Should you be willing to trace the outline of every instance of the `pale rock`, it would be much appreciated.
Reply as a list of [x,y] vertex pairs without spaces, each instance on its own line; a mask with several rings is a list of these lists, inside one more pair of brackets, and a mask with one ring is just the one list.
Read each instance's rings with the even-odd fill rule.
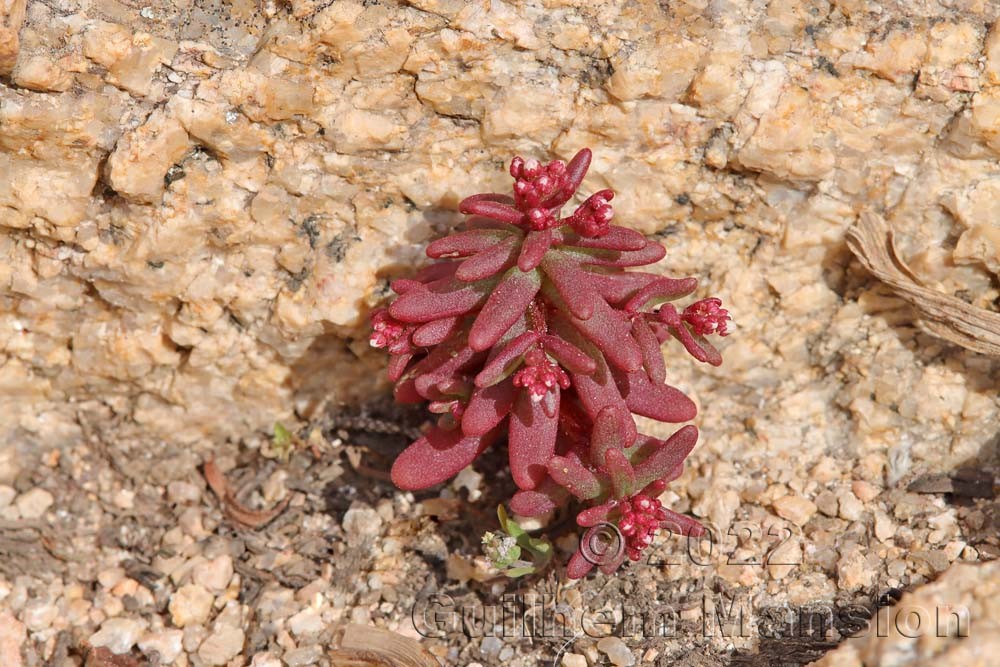
[[861,480],[853,481],[851,487],[854,494],[862,503],[868,503],[877,498],[880,493],[879,488],[869,482]]
[[635,656],[622,639],[612,636],[601,638],[597,644],[598,650],[607,655],[611,663],[616,666],[630,666],[635,664]]
[[143,633],[147,625],[146,620],[127,618],[110,618],[103,623],[99,631],[90,636],[89,641],[90,645],[97,647],[105,647],[114,654],[121,654],[128,653],[137,642]]
[[818,510],[823,514],[829,517],[836,517],[839,511],[838,500],[836,494],[830,491],[824,491],[817,495],[815,502]]
[[208,619],[214,600],[213,595],[202,586],[195,584],[188,584],[177,590],[171,597],[169,607],[173,624],[182,628],[189,625],[196,625],[204,623]]
[[33,632],[39,632],[51,626],[53,622],[59,614],[59,609],[57,605],[46,599],[41,599],[37,600],[32,600],[27,603],[21,613],[21,619],[29,630]]
[[201,490],[194,484],[180,480],[176,480],[170,482],[167,486],[167,496],[169,501],[173,503],[197,503],[201,496]]
[[345,512],[342,525],[347,537],[348,544],[358,545],[379,535],[381,530],[382,519],[376,510],[359,504],[355,504]]
[[253,656],[250,663],[250,667],[282,667],[282,661],[269,652],[259,653]]
[[841,589],[852,591],[870,587],[874,582],[876,573],[866,560],[864,555],[860,548],[855,546],[849,548],[841,557],[837,565],[838,582]]
[[108,159],[107,166],[109,183],[116,192],[133,201],[148,203],[158,202],[165,188],[164,178],[172,165],[180,160],[192,146],[186,131],[178,120],[161,109],[156,109],[141,126],[123,135]]
[[895,535],[896,527],[890,516],[885,512],[881,510],[875,510],[874,515],[874,530],[876,538],[880,541],[884,542],[890,539]]
[[864,505],[851,491],[845,490],[838,494],[839,513],[840,517],[850,521],[858,521],[862,516],[865,509]]
[[640,40],[636,48],[622,50],[623,57],[613,57],[611,62],[614,72],[606,83],[607,90],[616,98],[623,101],[633,100],[645,97],[654,97],[675,100],[689,87],[705,48],[677,34],[662,32],[651,38]]
[[769,553],[767,560],[767,567],[770,577],[777,580],[785,579],[802,564],[802,540],[796,536],[792,536],[783,541]]
[[20,667],[24,664],[21,649],[27,638],[26,626],[19,621],[8,611],[0,611],[0,663],[6,667]]
[[16,490],[12,487],[7,485],[0,485],[0,509],[10,506],[17,494]]
[[801,526],[808,522],[817,510],[816,504],[809,500],[800,496],[794,495],[788,495],[774,500],[772,504],[776,513],[783,518],[788,520],[796,525]]
[[212,559],[198,564],[192,569],[192,576],[193,582],[217,594],[225,590],[229,585],[234,573],[232,558],[228,555],[224,554]]
[[170,664],[177,659],[183,649],[182,643],[183,631],[176,629],[164,629],[148,633],[141,638],[138,643],[139,648],[148,658],[152,658],[154,651],[162,664]]
[[51,507],[54,502],[53,496],[47,491],[41,488],[35,488],[18,496],[14,502],[22,518],[27,519],[37,519],[43,516],[47,510]]
[[72,82],[72,77],[54,61],[45,55],[35,55],[19,59],[11,75],[14,82],[19,86],[41,92],[53,91],[60,92],[68,90]]
[[285,652],[282,656],[286,667],[303,667],[316,664],[323,654],[322,647],[315,645],[302,647],[293,649]]
[[[19,49],[19,30],[24,19],[27,0],[4,0],[0,5],[0,74],[9,74],[15,66]],[[17,664],[20,665],[20,657]]]
[[561,663],[562,667],[588,667],[586,656],[574,653],[567,653],[563,655]]
[[218,628],[203,641],[199,647],[197,654],[206,664],[216,666],[227,664],[230,660],[241,653],[245,639],[245,635],[243,629],[227,626],[223,626]]
[[107,69],[110,82],[137,96],[146,96],[152,92],[152,79],[155,72],[161,65],[169,64],[178,48],[176,44],[158,37],[142,32],[133,33],[123,26],[104,22],[96,22],[84,34],[84,55]]
[[300,612],[288,619],[288,626],[293,634],[300,637],[304,635],[316,634],[322,631],[325,626],[321,614],[315,609],[307,607]]

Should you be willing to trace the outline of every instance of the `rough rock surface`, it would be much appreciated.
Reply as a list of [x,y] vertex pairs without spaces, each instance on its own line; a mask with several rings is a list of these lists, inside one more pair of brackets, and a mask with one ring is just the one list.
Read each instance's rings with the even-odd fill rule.
[[[910,480],[966,464],[996,470],[1000,415],[999,362],[941,343],[912,327],[912,311],[858,267],[844,245],[844,231],[866,207],[884,214],[909,265],[927,284],[994,311],[1000,297],[1000,6],[990,0],[0,0],[0,516],[5,550],[47,563],[22,536],[59,527],[57,549],[80,549],[96,565],[72,566],[55,579],[22,570],[19,562],[0,570],[0,657],[20,647],[35,657],[67,653],[62,635],[136,642],[139,650],[208,663],[226,660],[240,639],[235,629],[261,612],[193,582],[193,567],[223,555],[217,540],[233,535],[167,484],[191,482],[202,455],[229,440],[246,458],[265,456],[267,443],[254,435],[279,420],[318,419],[320,401],[349,404],[371,398],[379,389],[383,358],[366,350],[364,315],[386,295],[389,278],[410,271],[428,240],[456,221],[458,200],[473,191],[506,186],[504,163],[514,153],[564,158],[588,144],[596,151],[586,190],[612,187],[618,222],[655,235],[669,248],[661,269],[673,275],[697,275],[731,309],[739,329],[723,341],[721,369],[698,368],[671,354],[669,369],[674,382],[700,401],[702,435],[686,475],[665,494],[675,510],[688,511],[714,526],[724,559],[668,568],[668,548],[616,585],[620,594],[667,598],[700,590],[750,596],[757,607],[859,601],[934,578],[956,561],[989,560],[997,556],[997,507],[987,497],[956,504],[951,497],[907,491]],[[339,554],[378,546],[395,552],[370,555],[396,576],[424,576],[453,551],[448,572],[467,583],[475,547],[452,535],[447,546],[425,515],[415,538],[388,521],[365,521],[365,531],[331,533]],[[391,600],[368,578],[356,591],[301,592],[331,571],[266,580],[281,589],[270,603],[288,619],[314,603],[325,619],[375,619],[401,629],[412,599]],[[188,566],[152,589],[96,584],[93,569],[147,563],[157,549],[173,550]],[[636,656],[651,662],[705,648],[709,654],[767,649],[760,638],[715,637],[666,649],[654,642],[625,637]],[[287,664],[314,659],[314,646],[292,638],[280,623],[247,638],[263,663],[282,655]],[[270,532],[240,558],[233,581],[282,569],[290,539]],[[495,655],[453,637],[437,644],[442,657],[512,665],[545,649],[507,642]],[[310,501],[306,531],[326,535],[325,499],[331,479],[289,468],[290,482]],[[138,508],[161,508],[149,544],[130,535]],[[170,628],[171,595],[203,606],[184,610],[183,637]],[[594,663],[603,658],[584,637],[571,653]],[[379,486],[389,508],[410,506],[412,498]],[[585,583],[570,605],[604,603]],[[187,596],[199,586],[214,603],[203,616],[204,597]],[[489,493],[475,507],[490,516]],[[308,613],[295,626],[307,635]]]

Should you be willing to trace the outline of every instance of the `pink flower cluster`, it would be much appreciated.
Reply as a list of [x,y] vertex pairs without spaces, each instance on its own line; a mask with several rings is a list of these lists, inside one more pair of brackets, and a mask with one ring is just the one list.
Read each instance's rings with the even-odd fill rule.
[[[468,465],[489,446],[505,436],[511,472],[518,489],[510,508],[523,516],[539,515],[575,501],[583,505],[576,522],[584,528],[596,521],[615,520],[626,537],[629,558],[642,551],[664,520],[688,535],[701,532],[698,522],[662,508],[656,498],[683,469],[683,461],[697,441],[697,429],[685,425],[664,441],[637,432],[634,413],[670,424],[694,419],[695,403],[666,382],[666,368],[660,345],[674,338],[697,360],[718,366],[722,358],[705,336],[727,334],[728,313],[715,298],[703,299],[679,311],[669,302],[693,293],[698,284],[695,278],[671,278],[631,269],[657,262],[665,256],[664,247],[634,231],[611,224],[613,191],[605,189],[587,198],[567,217],[561,211],[575,194],[590,165],[591,152],[584,148],[567,163],[516,158],[512,161],[513,195],[489,193],[466,198],[459,209],[469,216],[461,230],[430,243],[426,254],[436,261],[411,278],[394,280],[395,301],[373,314],[371,345],[390,351],[389,373],[398,402],[426,403],[439,419],[397,458],[391,476],[400,489],[421,489],[443,482]],[[577,552],[568,565],[569,577],[582,577],[595,565]],[[626,556],[598,566],[612,573]]]

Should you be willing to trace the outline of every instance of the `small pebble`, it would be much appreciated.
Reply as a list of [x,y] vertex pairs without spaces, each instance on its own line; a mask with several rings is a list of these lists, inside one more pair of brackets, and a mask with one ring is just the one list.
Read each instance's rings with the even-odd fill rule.
[[603,637],[597,642],[597,649],[606,654],[613,665],[620,666],[630,666],[635,664],[635,657],[623,640],[617,637]]
[[574,653],[567,653],[562,658],[561,663],[562,667],[588,667],[586,656]]
[[487,656],[495,656],[499,654],[503,647],[503,643],[499,638],[491,636],[483,638],[480,644],[480,654]]
[[360,504],[356,504],[346,511],[344,516],[342,526],[347,536],[348,545],[357,546],[369,539],[380,534],[382,523],[382,518],[374,509]]
[[228,555],[223,554],[211,560],[201,562],[192,569],[192,578],[194,582],[213,592],[220,593],[227,588],[234,574],[232,558]]
[[298,637],[303,635],[316,634],[323,630],[324,624],[321,615],[314,609],[310,608],[306,608],[288,619],[288,626],[292,633]]
[[169,607],[173,624],[178,627],[182,627],[204,623],[208,619],[214,599],[213,595],[200,585],[190,584],[181,588],[171,596]]
[[15,499],[15,504],[22,518],[27,519],[36,519],[42,516],[53,503],[55,498],[46,490],[39,488],[35,488],[22,494]]
[[172,481],[167,486],[167,496],[170,501],[174,503],[197,503],[201,495],[200,489],[195,485],[189,482],[181,481]]
[[157,632],[148,633],[138,643],[140,649],[146,656],[151,658],[154,652],[158,655],[160,664],[169,664],[176,660],[182,650],[182,643],[183,631],[176,629],[164,629]]
[[13,501],[17,494],[15,489],[7,485],[0,485],[0,508],[4,508],[10,505]]
[[864,505],[851,491],[844,491],[838,495],[839,509],[839,515],[843,518],[850,521],[855,521],[860,519],[864,511]]
[[240,628],[224,626],[217,628],[211,635],[204,640],[198,650],[198,656],[206,663],[213,666],[224,665],[230,660],[238,655],[242,650],[245,639],[244,631]]
[[94,633],[89,639],[89,643],[95,647],[105,647],[115,654],[127,654],[140,638],[146,626],[146,622],[141,620],[129,618],[112,618],[105,621],[98,632]]
[[304,667],[307,665],[312,665],[319,661],[323,653],[321,647],[314,645],[298,648],[285,652],[283,659],[287,667]]
[[773,501],[772,505],[778,515],[783,518],[799,526],[805,525],[817,510],[817,505],[805,498],[795,495],[787,495]]

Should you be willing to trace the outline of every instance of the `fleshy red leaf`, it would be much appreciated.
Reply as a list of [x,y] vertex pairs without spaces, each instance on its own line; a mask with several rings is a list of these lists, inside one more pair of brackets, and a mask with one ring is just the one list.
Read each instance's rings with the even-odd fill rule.
[[584,557],[580,551],[576,551],[573,555],[567,565],[567,578],[572,579],[580,579],[586,576],[596,566]]
[[621,313],[615,311],[602,299],[593,299],[594,311],[592,316],[586,320],[575,317],[571,319],[572,324],[597,346],[610,363],[627,372],[636,370],[642,367],[642,353],[638,345],[631,335],[630,324]]
[[526,272],[533,270],[539,265],[552,244],[553,240],[553,230],[534,231],[530,232],[525,238],[517,263],[520,270]]
[[643,365],[651,381],[656,384],[664,384],[666,373],[665,365],[659,341],[643,316],[639,315],[634,318],[632,325],[632,331],[642,353],[643,359]]
[[640,290],[625,304],[624,309],[629,312],[635,312],[644,309],[650,300],[667,300],[682,297],[694,292],[698,284],[698,280],[692,277],[681,279],[674,279],[662,277],[650,283]]
[[591,318],[595,309],[595,294],[580,287],[585,280],[582,269],[564,253],[552,252],[546,255],[542,261],[541,268],[549,278],[570,311],[575,317],[584,320]]
[[445,481],[459,472],[473,462],[478,455],[489,446],[493,438],[492,433],[485,436],[465,436],[460,430],[446,431],[433,426],[428,433],[414,442],[398,456],[392,467],[391,474],[392,481],[402,490],[417,490],[427,488]]
[[463,257],[471,256],[494,247],[499,243],[511,237],[509,233],[499,230],[490,229],[480,230],[473,230],[458,232],[434,241],[427,246],[426,252],[427,256],[436,259],[442,258]]
[[[553,457],[558,426],[558,420],[553,416],[549,416],[538,401],[533,401],[528,391],[519,391],[509,423],[508,451],[510,467],[513,479],[520,489],[532,490],[546,478],[546,463]],[[552,391],[558,396],[558,387]]]
[[563,241],[565,245],[577,247],[621,251],[635,251],[645,249],[647,242],[646,237],[636,231],[618,226],[611,226],[608,233],[600,237],[588,238],[582,237],[576,234],[571,235],[567,234]]
[[[565,317],[557,316],[549,320],[554,332],[583,350],[595,361],[596,368],[592,374],[570,373],[573,387],[583,407],[592,420],[596,418],[599,412],[604,408],[610,406],[627,411],[627,407],[604,358],[592,343],[583,338],[576,329],[569,324]],[[637,433],[634,421],[630,419],[625,423],[625,440],[630,443],[635,439]]]
[[654,241],[648,241],[644,249],[633,251],[628,251],[612,253],[607,255],[602,253],[591,256],[585,263],[596,266],[627,267],[648,265],[660,261],[666,254],[666,249],[660,244]]
[[581,511],[577,514],[576,521],[577,525],[584,527],[591,527],[606,521],[610,512],[616,506],[616,501],[609,501],[602,504],[591,507]]
[[663,422],[678,423],[693,419],[697,413],[697,408],[693,401],[678,389],[666,384],[652,382],[646,372],[641,370],[628,373],[615,373],[619,388],[631,412]]
[[693,518],[680,514],[669,509],[664,509],[667,518],[660,523],[661,527],[668,529],[672,534],[683,536],[698,537],[705,534],[705,527]]
[[615,305],[623,303],[648,284],[657,280],[660,276],[639,272],[626,272],[602,273],[595,271],[586,271],[585,276],[585,284],[581,289],[591,289],[610,303]]
[[692,450],[697,442],[698,434],[698,429],[690,424],[680,429],[664,442],[644,460],[634,466],[638,485],[643,486],[647,485],[655,480],[668,476],[678,465],[682,465],[684,460]]
[[570,457],[552,456],[547,463],[548,473],[554,481],[562,486],[579,499],[587,500],[599,496],[602,490],[601,484],[597,476],[578,461]]
[[498,352],[484,367],[474,380],[477,387],[485,387],[498,382],[513,371],[523,354],[536,344],[540,337],[536,331],[528,331],[515,338]]
[[551,480],[547,480],[535,490],[529,491],[522,490],[515,493],[510,504],[511,511],[519,515],[529,517],[539,516],[554,510],[566,500],[569,496],[566,490],[556,484]]
[[631,416],[623,407],[613,405],[604,408],[600,411],[595,419],[591,436],[590,459],[599,465],[604,465],[608,451],[616,450],[620,452],[632,445],[634,441],[627,438],[627,428],[626,423],[633,421]]
[[474,391],[462,416],[461,429],[468,435],[481,435],[495,428],[509,413],[513,405],[517,393],[512,381],[506,381]]
[[470,257],[461,263],[455,273],[455,277],[462,281],[471,282],[485,279],[510,268],[515,263],[518,249],[518,238],[511,236],[497,244]]
[[543,339],[543,348],[567,370],[574,373],[590,374],[597,368],[594,360],[577,347],[557,336],[547,335]]
[[544,202],[543,205],[550,208],[560,206],[570,199],[579,187],[588,171],[592,158],[592,153],[590,149],[584,148],[577,152],[567,165],[565,175],[565,179],[563,187]]
[[487,300],[494,281],[485,281],[474,283],[465,283],[452,279],[444,279],[430,284],[423,289],[411,290],[400,296],[390,305],[389,312],[391,316],[403,322],[414,323],[422,323],[437,319],[461,315],[473,310]]
[[410,354],[403,354],[399,355],[393,355],[390,359],[388,365],[388,377],[391,382],[395,382],[399,380],[405,372],[408,365],[414,355]]
[[615,498],[624,498],[632,494],[636,485],[636,473],[620,449],[608,448],[605,453],[605,467],[612,483],[612,493]]
[[486,350],[493,346],[524,314],[541,285],[541,278],[537,270],[525,274],[515,267],[508,271],[484,304],[473,325],[469,335],[469,345],[476,350]]
[[524,214],[519,210],[508,204],[481,198],[477,198],[478,196],[474,196],[462,201],[458,209],[463,213],[473,215],[479,215],[506,223],[517,224],[521,222],[524,218]]
[[443,342],[458,330],[461,321],[459,317],[451,317],[437,320],[424,324],[417,328],[414,332],[411,339],[414,345],[421,347],[431,347],[439,344]]

